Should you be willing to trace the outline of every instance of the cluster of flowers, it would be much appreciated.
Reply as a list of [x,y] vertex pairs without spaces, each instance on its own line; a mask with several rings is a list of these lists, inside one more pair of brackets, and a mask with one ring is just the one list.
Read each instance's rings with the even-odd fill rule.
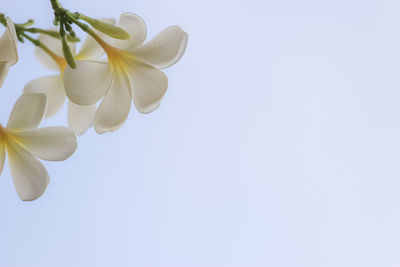
[[[133,13],[125,13],[120,16],[118,23],[112,19],[103,19],[106,23],[119,26],[129,34],[129,40],[119,40],[95,30],[95,34],[86,37],[79,52],[75,54],[75,43],[68,44],[77,61],[75,70],[69,67],[64,57],[60,40],[47,35],[40,35],[39,39],[48,49],[37,47],[35,52],[39,60],[47,67],[58,72],[54,75],[35,79],[26,85],[22,94],[15,104],[6,127],[0,126],[0,175],[3,168],[7,152],[9,165],[17,193],[21,199],[27,201],[36,199],[42,195],[49,182],[49,176],[44,166],[38,159],[53,161],[63,161],[73,154],[77,147],[76,135],[83,135],[92,125],[98,134],[119,130],[129,115],[132,101],[137,110],[142,113],[150,113],[159,107],[161,100],[167,89],[168,83],[167,77],[160,69],[166,68],[176,63],[182,56],[185,51],[188,35],[179,26],[172,26],[165,29],[145,44],[146,34],[146,26],[143,20]],[[13,22],[7,16],[7,27],[0,39],[0,88],[10,67],[18,61],[18,40]],[[43,119],[54,115],[61,109],[65,102],[68,97],[68,127],[55,127],[37,128]]]

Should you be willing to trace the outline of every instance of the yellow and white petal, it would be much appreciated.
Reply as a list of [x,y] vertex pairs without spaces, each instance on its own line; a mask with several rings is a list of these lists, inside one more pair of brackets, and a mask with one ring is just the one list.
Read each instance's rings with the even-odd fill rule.
[[44,160],[51,161],[61,161],[66,159],[72,155],[75,151],[77,147],[77,143],[75,133],[70,129],[66,127],[47,127],[26,131],[14,132],[13,135],[14,139],[28,151],[37,157]]
[[5,61],[0,61],[0,88],[1,88],[4,82],[9,70],[10,65],[9,62]]
[[77,105],[75,104],[70,101],[68,101],[68,125],[77,135],[81,135],[83,134],[92,126],[95,112],[96,112],[96,105],[82,106]]
[[29,130],[37,128],[44,116],[46,110],[47,102],[47,98],[45,94],[22,94],[16,102],[10,115],[9,120],[7,126],[8,129],[17,131],[24,130]]
[[13,23],[9,17],[6,18],[7,22],[7,26],[6,30],[2,35],[0,38],[0,61],[5,61],[9,62],[10,65],[14,65],[18,60],[18,55],[17,51],[18,45],[18,41],[16,33],[14,24]]
[[[87,35],[78,53],[75,57],[78,60],[93,60],[100,59],[105,53],[102,47],[89,35]],[[112,25],[115,25],[115,19],[111,18],[101,18],[99,20]],[[106,35],[94,29],[96,33],[100,38],[105,39]]]
[[[60,40],[44,34],[40,34],[38,38],[40,42],[41,42],[45,45],[54,53],[59,57],[63,58],[62,44]],[[59,70],[59,65],[55,62],[53,58],[48,55],[44,50],[39,47],[35,47],[35,54],[39,61],[46,67],[52,70]],[[75,54],[76,47],[75,43],[70,42],[68,43],[72,53]],[[51,30],[58,31],[58,29],[54,28],[49,29]]]
[[142,62],[134,60],[132,60],[127,64],[128,68],[128,74],[132,85],[133,99],[136,108],[139,112],[144,113],[149,113],[153,111],[158,108],[159,104],[167,89],[168,85],[168,80],[165,74],[160,70]]
[[166,68],[171,66],[181,59],[186,49],[188,38],[188,34],[182,30],[179,26],[170,26],[162,31],[156,36],[151,40],[140,47],[131,50],[132,54],[137,58],[149,64],[158,68]]
[[121,15],[117,24],[117,25],[126,31],[131,37],[127,40],[121,40],[109,38],[109,42],[114,46],[121,49],[125,50],[127,49],[136,47],[141,45],[144,41],[146,39],[147,31],[145,22],[136,14],[127,12],[122,14]]
[[97,133],[101,134],[106,132],[110,132],[118,130],[125,122],[129,114],[131,106],[132,98],[131,94],[131,90],[128,78],[123,72],[115,71],[114,78],[111,86],[104,98],[100,104],[96,112],[94,120],[94,126]]
[[31,81],[26,85],[24,89],[24,93],[42,93],[46,95],[48,104],[46,112],[45,117],[50,117],[56,114],[62,107],[64,103],[66,98],[65,91],[62,79],[60,75],[55,75],[49,76],[39,78]]
[[2,133],[0,133],[0,175],[1,175],[3,168],[5,160],[6,155],[5,144],[5,140],[2,136]]
[[17,192],[22,201],[31,201],[36,199],[42,195],[46,189],[49,182],[49,177],[47,172],[43,164],[30,153],[21,146],[11,138],[8,138],[6,145],[8,156],[8,161],[10,169],[11,174],[13,178],[14,184]]
[[66,94],[71,101],[79,105],[91,105],[97,103],[105,94],[111,83],[113,75],[111,66],[107,62],[95,61],[76,61],[76,69],[72,69],[68,66],[64,73],[64,85]]

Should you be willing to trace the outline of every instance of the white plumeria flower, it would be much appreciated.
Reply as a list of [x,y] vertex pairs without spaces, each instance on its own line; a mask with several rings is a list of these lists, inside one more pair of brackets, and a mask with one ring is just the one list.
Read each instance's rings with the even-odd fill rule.
[[[48,106],[45,117],[50,117],[56,114],[62,107],[65,102],[66,96],[62,77],[67,64],[66,60],[63,56],[61,41],[45,34],[41,34],[38,39],[51,50],[46,52],[42,49],[36,46],[35,53],[42,64],[52,70],[58,71],[60,74],[43,77],[33,80],[26,85],[24,89],[24,93],[43,93],[47,95],[48,99]],[[83,134],[87,129],[91,127],[96,109],[95,105],[80,106],[68,101],[68,126],[79,135]],[[78,59],[97,59],[104,55],[104,51],[102,49],[92,37],[87,36],[79,52],[75,57]],[[70,48],[73,53],[75,53],[75,44],[70,42]]]
[[0,175],[2,171],[7,151],[9,165],[17,193],[22,200],[27,201],[35,200],[43,194],[49,182],[49,176],[44,166],[37,158],[50,161],[61,161],[66,159],[73,154],[77,147],[76,137],[73,131],[65,127],[49,127],[37,129],[44,116],[47,103],[46,95],[42,94],[23,94],[16,102],[10,116],[7,126],[3,127],[0,123]]
[[5,31],[0,38],[0,89],[9,71],[9,67],[15,64],[18,60],[17,47],[18,49],[18,41],[14,25],[9,17],[6,18],[7,26]]
[[147,34],[145,22],[137,15],[130,13],[125,13],[120,16],[118,26],[130,34],[130,40],[120,40],[95,36],[96,41],[102,46],[108,57],[108,62],[83,60],[78,60],[76,69],[66,68],[64,75],[64,84],[68,98],[73,102],[79,105],[92,105],[103,99],[96,112],[94,119],[94,126],[97,133],[103,133],[117,130],[122,126],[129,115],[132,99],[137,110],[142,113],[148,113],[154,111],[159,105],[161,100],[167,89],[168,83],[167,76],[158,69],[166,68],[176,63],[182,56],[186,48],[188,36],[179,26],[171,26],[163,30],[149,42],[143,44]]

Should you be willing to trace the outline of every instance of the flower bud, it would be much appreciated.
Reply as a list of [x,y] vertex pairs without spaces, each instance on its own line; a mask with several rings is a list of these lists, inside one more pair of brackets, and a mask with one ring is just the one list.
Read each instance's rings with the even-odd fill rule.
[[60,25],[59,24],[59,20],[58,16],[56,16],[53,21],[53,24],[56,26]]
[[79,14],[79,18],[89,23],[92,27],[101,32],[107,35],[116,39],[126,40],[130,37],[128,33],[120,27],[109,24],[96,19],[91,18],[81,14]]
[[75,69],[76,67],[76,63],[71,51],[68,44],[65,36],[62,36],[62,48],[64,57],[68,64],[72,69]]
[[70,32],[72,29],[72,27],[67,23],[65,23],[64,26],[66,30],[66,31]]
[[[72,42],[75,43],[80,41],[81,40],[77,37],[76,36],[75,32],[71,33],[69,33],[71,34],[66,36],[68,42]],[[73,33],[74,35],[74,36],[72,35]]]

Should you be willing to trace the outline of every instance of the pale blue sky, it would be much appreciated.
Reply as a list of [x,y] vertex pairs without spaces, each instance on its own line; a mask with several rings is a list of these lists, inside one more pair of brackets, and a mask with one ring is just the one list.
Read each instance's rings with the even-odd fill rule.
[[[46,164],[52,181],[43,197],[32,203],[21,202],[17,196],[7,166],[0,178],[0,267],[11,267],[259,267],[382,267],[400,266],[400,104],[400,2],[392,0],[313,0],[248,1],[232,0],[161,0],[129,1],[61,0],[64,6],[95,17],[118,17],[121,12],[136,12],[147,22],[149,39],[168,25],[178,24],[189,33],[189,44],[185,55],[179,63],[166,71],[169,78],[169,89],[159,110],[145,116],[133,110],[125,126],[116,133],[98,136],[91,130],[79,140],[79,150],[66,162]],[[53,73],[40,65],[33,55],[33,46],[28,43],[20,45],[20,61],[12,69],[0,93],[0,123],[5,123],[13,104],[29,80]],[[34,17],[37,26],[46,27],[53,21],[49,1],[29,1],[15,0],[2,3],[0,9],[19,23]],[[65,110],[43,125],[65,125]]]

